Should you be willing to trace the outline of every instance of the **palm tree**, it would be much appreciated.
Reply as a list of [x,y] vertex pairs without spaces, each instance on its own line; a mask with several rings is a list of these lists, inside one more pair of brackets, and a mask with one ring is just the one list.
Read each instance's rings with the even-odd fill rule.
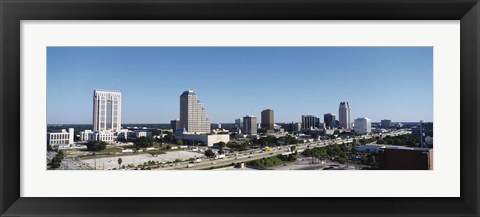
[[122,163],[122,158],[120,158],[118,159],[119,169],[122,168],[120,167]]

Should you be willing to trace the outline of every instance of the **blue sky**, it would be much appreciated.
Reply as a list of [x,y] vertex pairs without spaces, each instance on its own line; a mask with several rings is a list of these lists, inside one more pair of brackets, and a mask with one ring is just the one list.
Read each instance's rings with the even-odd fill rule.
[[48,47],[47,52],[47,124],[90,124],[92,119],[92,98],[94,89],[120,90],[122,94],[122,123],[166,123],[179,117],[179,96],[184,90],[191,89],[195,91],[202,102],[212,123],[229,123],[240,117],[250,114],[260,117],[260,111],[269,108],[275,111],[275,122],[299,122],[302,114],[311,114],[323,118],[324,113],[334,113],[338,115],[338,106],[341,101],[349,101],[352,119],[359,117],[367,117],[376,122],[382,119],[405,122],[422,120],[433,121],[433,49],[429,47],[143,47]]

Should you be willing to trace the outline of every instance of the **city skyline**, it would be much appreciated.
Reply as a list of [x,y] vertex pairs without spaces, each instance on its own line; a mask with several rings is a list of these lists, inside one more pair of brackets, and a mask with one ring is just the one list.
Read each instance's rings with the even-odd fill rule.
[[259,48],[246,47],[154,48],[83,48],[56,47],[47,49],[47,124],[88,124],[92,121],[91,104],[91,91],[95,89],[109,89],[122,91],[122,123],[167,123],[179,117],[178,96],[185,90],[192,89],[199,95],[212,123],[233,123],[235,119],[251,114],[260,117],[263,110],[268,108],[275,111],[275,122],[301,122],[301,115],[313,115],[320,117],[327,113],[338,113],[338,104],[343,101],[348,101],[351,108],[351,120],[361,117],[368,117],[374,122],[389,118],[393,122],[411,122],[421,120],[431,122],[433,118],[433,56],[431,47],[414,48],[410,47],[368,48],[281,47]]

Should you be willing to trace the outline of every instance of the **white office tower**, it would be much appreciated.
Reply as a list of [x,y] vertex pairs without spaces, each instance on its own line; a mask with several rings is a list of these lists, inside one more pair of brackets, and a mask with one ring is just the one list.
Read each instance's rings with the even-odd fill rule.
[[121,92],[117,91],[94,90],[93,103],[93,131],[105,131],[107,130],[116,132],[121,130]]
[[210,121],[208,120],[205,108],[203,107],[201,103],[198,99],[196,94],[192,90],[188,90],[183,92],[180,97],[180,123],[182,127],[186,129],[190,133],[210,133],[211,131]]
[[341,102],[339,106],[339,127],[346,129],[351,129],[351,124],[350,111],[350,107],[348,102]]
[[367,134],[371,132],[371,120],[367,118],[357,118],[354,123],[355,129],[355,133],[360,134]]

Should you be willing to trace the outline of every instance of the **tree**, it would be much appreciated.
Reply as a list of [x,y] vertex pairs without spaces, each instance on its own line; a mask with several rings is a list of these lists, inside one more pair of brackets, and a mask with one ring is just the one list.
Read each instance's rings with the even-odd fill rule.
[[183,145],[183,143],[184,145],[183,140],[177,140],[177,145]]
[[87,143],[87,150],[90,151],[101,151],[105,149],[107,145],[107,143],[102,141],[91,141]]
[[343,164],[347,163],[347,159],[345,158],[340,158],[336,160],[341,164]]
[[47,152],[49,152],[53,151],[53,149],[51,145],[49,144],[47,144]]
[[166,147],[167,150],[170,150],[171,148],[170,144],[169,146],[168,144]]
[[224,154],[225,153],[223,149],[219,149],[218,154]]
[[141,148],[147,147],[151,147],[154,143],[153,139],[149,137],[140,137],[138,138],[137,138],[134,144],[137,147],[143,147]]
[[56,153],[56,156],[51,160],[50,164],[51,168],[59,168],[64,157],[63,151],[59,151],[57,155]]
[[172,133],[168,132],[165,132],[165,135],[163,137],[163,141],[167,142],[171,142],[173,138]]
[[211,149],[207,149],[209,150],[206,150],[204,154],[205,154],[206,157],[211,158],[215,156],[215,154]]
[[153,129],[152,131],[152,135],[155,136],[156,136],[160,135],[161,131],[157,129]]
[[270,136],[266,136],[268,137],[262,137],[257,140],[256,143],[261,146],[276,146],[278,143],[278,141],[276,137]]
[[119,169],[122,163],[122,158],[118,158],[118,159]]
[[226,147],[226,143],[222,141],[221,141],[217,144],[222,148]]

